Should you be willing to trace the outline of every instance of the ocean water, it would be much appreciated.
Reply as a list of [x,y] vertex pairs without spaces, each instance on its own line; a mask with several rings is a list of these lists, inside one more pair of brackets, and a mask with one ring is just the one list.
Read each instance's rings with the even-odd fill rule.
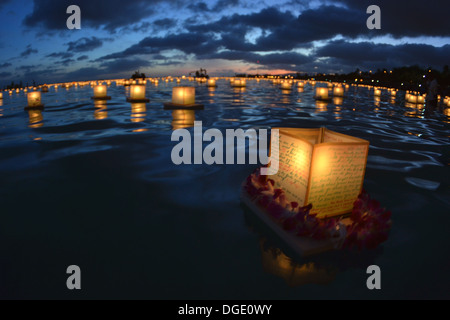
[[[343,99],[317,104],[313,98],[313,88],[307,84],[303,92],[283,92],[271,83],[250,81],[245,89],[232,89],[227,81],[220,81],[214,90],[187,80],[184,84],[196,86],[197,102],[205,104],[204,111],[186,112],[163,111],[163,102],[170,101],[173,83],[147,84],[147,96],[152,100],[146,104],[126,103],[127,88],[113,85],[107,89],[112,99],[104,104],[91,101],[92,87],[51,90],[43,95],[44,111],[24,111],[25,94],[5,94],[0,104],[0,298],[63,299],[311,299],[450,298],[450,243],[449,134],[450,112],[424,114],[424,110],[414,105],[405,105],[403,92],[394,101],[385,91],[380,99],[374,99],[372,92],[365,88],[350,87]],[[332,130],[369,140],[371,144],[364,188],[385,207],[392,211],[393,227],[388,241],[374,251],[331,253],[309,258],[297,257],[256,220],[240,202],[240,185],[257,165],[173,165],[170,152],[177,143],[170,140],[174,129],[191,126],[194,119],[203,122],[203,128],[238,129],[281,127],[314,128],[324,126]],[[82,272],[82,290],[74,292],[66,288],[66,268],[71,265],[79,265]],[[382,273],[382,290],[368,291],[366,268],[378,264]]]

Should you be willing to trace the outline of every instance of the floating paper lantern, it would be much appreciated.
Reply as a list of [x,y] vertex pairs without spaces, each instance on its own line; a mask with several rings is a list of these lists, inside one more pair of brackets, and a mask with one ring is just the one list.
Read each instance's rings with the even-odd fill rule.
[[195,88],[193,87],[175,87],[174,89],[173,87],[172,102],[173,104],[186,105],[191,105],[195,104]]
[[233,87],[246,87],[246,81],[241,79],[235,79],[233,83],[232,84]]
[[149,102],[150,100],[146,98],[146,87],[143,85],[131,85],[130,88],[130,96],[127,100],[127,101],[132,102]]
[[305,82],[298,82],[297,86],[299,87],[297,88],[303,88],[305,84],[303,83]]
[[397,92],[394,90],[391,91],[391,96],[394,97],[396,96]]
[[284,82],[282,82],[281,85],[281,89],[284,90],[288,90],[288,91],[292,90],[292,84],[286,81]]
[[0,100],[3,99],[3,93],[0,92]]
[[317,100],[328,100],[329,98],[328,92],[328,88],[318,87],[317,89],[316,87],[316,91],[315,98]]
[[41,100],[41,92],[37,91],[35,91],[27,94],[28,106],[27,108],[31,109],[34,108],[43,108],[43,106]]
[[344,90],[342,86],[336,86],[333,91],[333,96],[338,97],[343,97],[344,95]]
[[216,84],[216,80],[212,79],[209,79],[208,82],[208,87],[214,87],[218,86]]
[[379,89],[374,89],[374,96],[378,97],[381,96],[381,90]]
[[172,102],[164,104],[165,109],[173,110],[180,109],[203,109],[204,105],[196,104],[195,101],[195,87],[174,87],[172,95]]
[[92,98],[92,99],[97,100],[109,100],[112,98],[108,96],[107,95],[107,86],[105,85],[97,85],[93,87],[94,95]]
[[421,95],[417,96],[417,103],[420,104],[424,104],[425,102],[425,96],[419,96]]

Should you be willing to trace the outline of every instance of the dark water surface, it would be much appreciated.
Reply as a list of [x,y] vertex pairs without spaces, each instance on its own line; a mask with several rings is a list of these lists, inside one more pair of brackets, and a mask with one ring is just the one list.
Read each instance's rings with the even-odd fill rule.
[[[324,127],[369,140],[371,144],[364,188],[393,213],[393,228],[388,242],[373,252],[331,254],[305,259],[292,256],[274,239],[252,217],[240,204],[240,184],[257,166],[248,165],[220,166],[175,166],[171,160],[171,151],[175,144],[171,139],[172,129],[183,125],[179,115],[163,110],[162,103],[170,100],[173,83],[147,86],[147,95],[152,100],[145,106],[125,102],[126,88],[113,85],[107,92],[113,97],[106,105],[94,107],[91,87],[51,90],[42,96],[46,107],[43,112],[25,112],[26,98],[23,93],[3,96],[0,112],[0,298],[132,298],[167,299],[260,299],[387,298],[450,298],[450,263],[449,118],[441,113],[423,117],[423,110],[413,106],[405,107],[403,92],[392,102],[386,91],[378,102],[368,89],[351,87],[343,100],[316,105],[311,86],[306,86],[304,92],[283,92],[271,83],[251,81],[245,90],[235,90],[222,80],[216,90],[197,85],[197,102],[205,104],[205,111],[195,111],[195,119],[203,122],[204,129],[292,127]],[[77,264],[82,269],[82,291],[73,293],[66,289],[66,267]],[[366,288],[366,268],[373,263],[382,269],[382,290],[374,293]]]

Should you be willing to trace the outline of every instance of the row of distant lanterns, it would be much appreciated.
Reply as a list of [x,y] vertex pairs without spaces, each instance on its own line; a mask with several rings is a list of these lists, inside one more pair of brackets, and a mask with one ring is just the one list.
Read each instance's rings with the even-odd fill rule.
[[[146,85],[148,81],[158,86],[160,80],[164,82],[176,82],[178,85],[182,80],[197,81],[200,83],[206,83],[208,87],[217,87],[217,80],[222,79],[229,81],[231,86],[235,88],[245,88],[249,79],[235,78],[210,78],[212,79],[187,77],[183,76],[178,78],[169,77],[158,79],[150,78],[146,79],[134,80],[121,79],[104,81],[100,84],[95,81],[68,83],[63,83],[26,88],[22,90],[27,94],[28,108],[42,108],[41,92],[48,92],[49,87],[62,87],[69,88],[75,86],[92,85],[95,96],[91,97],[95,100],[108,100],[111,98],[107,96],[107,87],[114,82],[118,85],[130,86],[130,95],[127,100],[131,102],[146,102],[150,101],[146,97]],[[326,101],[330,99],[330,93],[335,97],[344,97],[344,92],[350,88],[349,84],[325,82],[310,80],[302,81],[302,80],[271,78],[256,78],[255,81],[272,81],[274,85],[280,85],[281,89],[287,91],[294,90],[295,85],[297,85],[298,91],[302,91],[305,85],[317,86],[315,92],[315,99]],[[184,106],[195,105],[195,87],[180,87],[173,87],[172,104]],[[395,98],[397,94],[398,89],[378,87],[360,84],[351,84],[351,86],[364,87],[368,88],[369,90],[373,89],[375,97],[380,97],[383,90],[387,90],[391,97]],[[407,91],[405,97],[406,102],[412,104],[424,104],[426,99],[426,94],[422,95],[417,92],[411,91]],[[444,97],[443,103],[450,107],[450,97]],[[3,99],[3,93],[0,91],[0,99]],[[22,89],[17,89],[15,93],[20,93]],[[14,92],[10,89],[9,93],[10,95]],[[325,87],[319,85],[327,84]],[[441,100],[440,95],[437,100]],[[28,92],[30,89],[35,91]],[[41,91],[36,90],[41,89]]]

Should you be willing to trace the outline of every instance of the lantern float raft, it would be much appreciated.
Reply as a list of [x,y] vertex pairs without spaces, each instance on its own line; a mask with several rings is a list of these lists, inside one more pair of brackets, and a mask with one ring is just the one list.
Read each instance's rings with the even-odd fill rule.
[[204,110],[204,105],[195,103],[195,87],[174,87],[172,95],[172,102],[168,103],[164,103],[164,109],[167,110]]

